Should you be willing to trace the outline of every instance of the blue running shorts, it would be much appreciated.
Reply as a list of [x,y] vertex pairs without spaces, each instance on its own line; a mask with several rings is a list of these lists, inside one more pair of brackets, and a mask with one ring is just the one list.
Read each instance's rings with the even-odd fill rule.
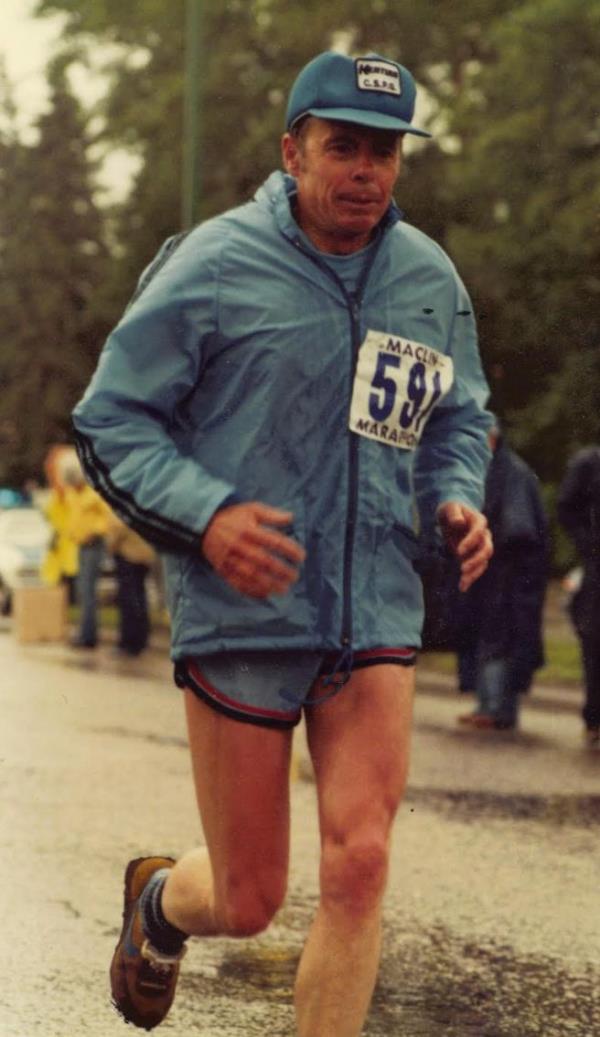
[[310,708],[331,697],[345,684],[353,670],[379,664],[415,666],[417,651],[413,648],[377,648],[364,651],[327,653],[311,651],[269,651],[231,652],[181,660],[175,664],[175,683],[182,688],[186,687],[214,709],[234,719],[263,726],[283,729],[292,728],[300,721],[303,708]]

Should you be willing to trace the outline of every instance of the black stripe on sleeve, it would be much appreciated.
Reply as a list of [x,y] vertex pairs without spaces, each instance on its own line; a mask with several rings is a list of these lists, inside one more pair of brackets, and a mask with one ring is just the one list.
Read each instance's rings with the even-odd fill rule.
[[116,487],[110,476],[108,468],[98,457],[94,450],[90,439],[73,426],[75,445],[82,465],[93,487],[123,520],[143,537],[159,547],[170,551],[200,554],[200,533],[150,510],[141,508],[129,492]]

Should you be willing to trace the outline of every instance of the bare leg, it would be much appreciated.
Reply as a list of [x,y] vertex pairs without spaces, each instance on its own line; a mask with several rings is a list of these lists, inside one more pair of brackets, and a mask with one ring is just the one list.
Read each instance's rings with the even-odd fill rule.
[[380,665],[355,672],[341,693],[326,703],[307,709],[307,728],[317,784],[322,847],[320,904],[301,959],[296,985],[296,1012],[300,1037],[358,1037],[367,1013],[377,975],[381,938],[381,907],[387,876],[391,826],[405,786],[408,766],[414,671],[397,666]]
[[195,850],[183,857],[170,872],[164,888],[162,906],[167,919],[183,931],[195,935],[251,935],[265,928],[282,903],[286,889],[289,847],[289,773],[292,733],[241,723],[217,713],[186,690],[186,709],[196,791],[207,848]]

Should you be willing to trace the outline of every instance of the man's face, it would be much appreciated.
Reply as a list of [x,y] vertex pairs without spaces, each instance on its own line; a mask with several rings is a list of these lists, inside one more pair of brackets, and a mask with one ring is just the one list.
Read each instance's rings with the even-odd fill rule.
[[299,138],[285,133],[282,144],[285,168],[298,182],[298,222],[316,247],[329,253],[350,253],[365,246],[389,205],[401,165],[401,139],[397,133],[310,117]]

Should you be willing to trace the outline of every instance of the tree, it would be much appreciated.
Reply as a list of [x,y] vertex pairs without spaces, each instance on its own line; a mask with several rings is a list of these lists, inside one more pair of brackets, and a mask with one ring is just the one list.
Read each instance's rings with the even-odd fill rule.
[[0,324],[3,336],[0,363],[0,427],[10,442],[10,451],[2,451],[2,480],[19,484],[40,471],[48,444],[68,437],[70,413],[92,372],[107,325],[98,309],[96,295],[103,281],[107,252],[103,237],[103,221],[93,197],[94,169],[88,157],[84,118],[67,85],[64,60],[50,66],[51,108],[38,121],[39,140],[33,145],[22,143],[10,122],[0,138],[1,163],[0,202],[2,225],[0,232]]
[[461,202],[461,218],[449,229],[448,242],[486,315],[482,339],[499,409],[509,415],[515,444],[527,454],[545,480],[559,480],[568,455],[580,443],[599,440],[600,432],[600,360],[600,245],[597,225],[600,200],[600,121],[597,104],[600,87],[600,2],[594,0],[531,0],[496,25],[490,36],[494,59],[474,69],[455,111],[452,127],[462,142],[462,150],[450,168],[453,190]]
[[[201,155],[202,193],[196,210],[199,220],[250,198],[265,176],[280,164],[279,143],[291,75],[318,51],[327,48],[342,37],[357,50],[379,50],[409,64],[441,108],[448,103],[446,82],[460,83],[464,67],[475,58],[484,59],[488,50],[484,27],[515,5],[515,0],[464,0],[459,8],[426,0],[416,8],[409,0],[346,0],[323,5],[320,0],[291,5],[282,0],[203,0],[203,90]],[[142,0],[131,6],[116,0],[38,0],[39,14],[59,12],[67,16],[66,34],[81,47],[89,39],[97,56],[102,44],[118,48],[114,58],[107,50],[106,71],[110,81],[103,110],[105,121],[103,140],[133,149],[143,160],[128,203],[122,210],[118,232],[121,259],[115,266],[115,293],[125,302],[139,273],[167,235],[180,229],[180,202],[185,0],[167,5],[158,0]],[[434,191],[420,192],[407,181],[402,189],[414,209],[423,220],[424,230],[442,231],[448,208],[443,176],[434,184],[430,174],[443,166],[436,148],[429,146],[431,166],[420,154],[416,161]]]

